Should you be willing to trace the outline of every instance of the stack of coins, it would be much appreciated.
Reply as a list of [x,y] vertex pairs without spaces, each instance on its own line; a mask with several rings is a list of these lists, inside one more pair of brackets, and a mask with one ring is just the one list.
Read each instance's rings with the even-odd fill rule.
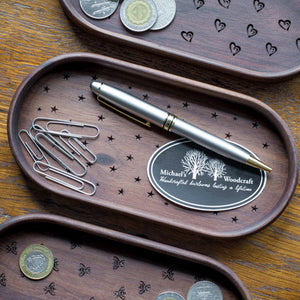
[[[206,300],[210,299],[219,300],[223,300],[223,296],[221,291],[219,287],[214,283],[210,281],[204,280],[203,281],[199,281],[192,285],[189,290],[187,296],[187,300]],[[171,291],[167,291],[158,295],[155,299],[156,300],[184,300],[183,296],[175,292]]]
[[[120,18],[123,25],[128,29],[134,32],[143,32],[149,30],[160,30],[168,26],[174,19],[176,12],[176,4],[175,0],[124,0],[121,5],[120,12]],[[79,0],[82,11],[88,16],[94,19],[105,19],[112,15],[116,10],[120,0]]]

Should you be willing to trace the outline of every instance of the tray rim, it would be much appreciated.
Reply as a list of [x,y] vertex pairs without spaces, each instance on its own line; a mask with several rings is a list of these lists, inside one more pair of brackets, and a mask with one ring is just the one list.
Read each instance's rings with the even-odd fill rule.
[[91,234],[95,236],[131,246],[151,251],[160,254],[202,265],[212,269],[226,277],[235,287],[239,292],[243,299],[247,300],[251,300],[251,297],[247,288],[241,279],[237,276],[235,272],[225,265],[215,259],[205,255],[165,244],[129,234],[77,220],[67,217],[51,214],[32,213],[30,214],[17,216],[10,219],[1,224],[0,225],[0,237],[8,231],[20,226],[35,223],[55,225],[87,234]]
[[178,50],[174,50],[171,48],[156,44],[152,42],[143,41],[142,45],[138,38],[137,38],[109,31],[98,27],[89,22],[84,18],[75,10],[71,10],[68,5],[68,0],[58,0],[67,16],[76,24],[83,29],[88,32],[92,31],[92,33],[99,36],[116,43],[122,43],[148,51],[153,50],[156,54],[164,56],[168,54],[172,57],[188,63],[196,63],[205,68],[245,78],[264,81],[276,81],[293,76],[300,72],[300,63],[298,66],[280,71],[274,72],[266,72],[256,71],[224,62],[191,54]]
[[[144,220],[152,221],[160,225],[165,225],[194,232],[203,236],[218,238],[235,238],[250,234],[261,230],[271,223],[276,220],[285,208],[292,197],[296,188],[298,177],[298,157],[296,144],[290,131],[287,125],[275,111],[267,105],[260,101],[252,97],[208,84],[192,80],[175,75],[101,55],[83,52],[64,54],[51,58],[32,70],[24,79],[18,87],[14,95],[9,109],[7,123],[7,128],[9,144],[15,159],[20,168],[28,178],[53,194],[66,198],[73,199],[113,211]],[[68,191],[61,192],[54,188],[45,188],[43,179],[29,169],[24,167],[26,160],[24,156],[19,154],[18,150],[19,146],[16,136],[14,138],[15,121],[15,116],[18,117],[19,107],[31,86],[42,76],[59,66],[70,63],[83,63],[81,62],[94,63],[100,65],[105,65],[111,68],[119,69],[136,74],[143,74],[154,80],[159,80],[183,87],[189,86],[191,90],[199,92],[252,108],[258,110],[274,123],[274,125],[280,134],[287,151],[289,161],[288,182],[283,197],[273,213],[269,213],[266,217],[254,226],[224,233],[220,233],[202,228],[187,225],[179,226],[175,221],[166,223],[159,218],[142,212],[133,210],[125,206],[118,205],[118,209],[111,203],[102,198],[100,203],[92,197],[75,195]]]

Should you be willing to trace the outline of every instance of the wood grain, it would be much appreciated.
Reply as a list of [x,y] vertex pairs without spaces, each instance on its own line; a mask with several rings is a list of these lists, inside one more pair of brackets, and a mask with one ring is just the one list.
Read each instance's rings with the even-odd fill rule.
[[[34,68],[53,56],[74,51],[86,51],[98,53],[125,60],[230,89],[250,95],[271,106],[285,120],[295,139],[298,149],[300,148],[299,112],[300,79],[299,75],[289,79],[281,80],[275,83],[262,83],[242,79],[181,62],[176,62],[166,57],[151,55],[130,47],[125,48],[90,35],[73,25],[66,17],[58,1],[29,1],[25,2],[4,0],[0,4],[0,15],[2,27],[0,32],[1,46],[0,52],[1,66],[0,135],[0,184],[1,188],[0,203],[0,218],[1,222],[16,216],[36,212],[49,212],[91,222],[97,224],[104,222],[110,227],[117,229],[123,226],[110,220],[117,219],[107,212],[85,207],[72,200],[68,201],[52,198],[25,179],[13,158],[8,144],[6,120],[10,103],[16,89],[26,75]],[[161,232],[155,239],[179,246],[211,256],[231,268],[242,280],[250,291],[253,299],[299,299],[299,293],[299,246],[300,235],[299,222],[300,185],[298,185],[293,198],[281,216],[271,225],[261,232],[238,240],[218,242],[193,236],[185,236],[180,230]],[[150,233],[159,228],[146,228],[143,223],[128,218],[127,231],[132,234],[152,237]]]

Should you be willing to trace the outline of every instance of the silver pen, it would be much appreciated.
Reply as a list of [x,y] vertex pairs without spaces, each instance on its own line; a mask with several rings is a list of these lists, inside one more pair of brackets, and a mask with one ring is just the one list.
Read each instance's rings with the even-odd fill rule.
[[101,82],[93,81],[90,86],[92,90],[97,96],[98,100],[113,108],[118,107],[122,113],[125,110],[129,116],[133,118],[131,114],[140,118],[147,120],[146,124],[150,125],[150,122],[162,128],[167,131],[176,133],[180,136],[187,138],[200,145],[221,155],[244,164],[246,164],[269,172],[273,169],[251,155],[248,152],[237,145],[229,142],[195,126],[158,107],[116,88]]

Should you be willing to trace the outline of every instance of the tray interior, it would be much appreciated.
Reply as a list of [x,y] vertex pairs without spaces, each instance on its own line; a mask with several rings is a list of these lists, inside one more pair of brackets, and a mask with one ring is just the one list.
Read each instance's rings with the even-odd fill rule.
[[[71,60],[59,59],[42,66],[20,87],[9,116],[13,121],[9,133],[13,152],[19,165],[28,176],[44,188],[56,194],[80,200],[87,204],[94,204],[136,217],[140,217],[144,221],[157,222],[166,226],[173,226],[203,234],[215,236],[236,236],[258,230],[276,218],[288,202],[295,184],[296,174],[294,161],[297,157],[290,137],[281,134],[288,134],[281,127],[280,119],[270,117],[271,112],[257,102],[252,103],[235,95],[218,93],[218,98],[208,86],[194,87],[195,83],[181,79],[171,80],[172,76],[162,74],[151,70],[109,60],[108,62],[99,56],[85,57],[81,54],[73,56]],[[99,104],[90,90],[90,82],[95,79],[102,80],[173,113],[219,136],[241,144],[255,153],[264,161],[271,165],[273,170],[268,176],[266,187],[260,196],[250,203],[237,209],[221,212],[204,212],[187,209],[171,203],[156,193],[147,178],[147,162],[156,149],[167,142],[176,139],[177,135],[166,133],[156,127],[148,128],[124,117]],[[100,130],[100,136],[96,139],[85,139],[86,145],[98,158],[96,163],[87,167],[88,172],[85,177],[98,187],[94,196],[85,196],[49,181],[32,170],[32,160],[18,138],[18,130],[31,128],[32,120],[37,117],[45,117],[76,121],[96,125]]]
[[[131,245],[107,237],[94,235],[92,230],[88,233],[81,232],[89,227],[85,224],[77,227],[77,223],[73,224],[73,229],[63,226],[64,220],[59,224],[51,224],[45,221],[38,221],[23,224],[21,222],[1,235],[0,250],[0,295],[6,299],[13,297],[17,299],[47,299],[51,296],[66,299],[153,299],[159,294],[165,291],[171,290],[186,296],[191,285],[200,280],[208,280],[213,282],[221,288],[224,299],[242,299],[239,287],[216,267],[204,260],[195,262],[173,257],[168,254],[161,254],[153,250],[148,250]],[[48,277],[38,281],[31,280],[22,275],[18,263],[20,254],[30,244],[42,244],[52,251],[54,258],[54,269]],[[121,239],[119,234],[114,237]]]
[[269,3],[262,1],[222,1],[195,1],[176,0],[177,10],[175,18],[171,25],[161,31],[149,31],[141,33],[131,32],[124,27],[120,20],[120,4],[118,9],[110,18],[102,20],[95,20],[85,15],[81,9],[78,1],[72,1],[60,0],[63,7],[72,20],[87,30],[94,34],[100,35],[104,38],[165,55],[172,56],[175,60],[182,59],[192,63],[201,63],[211,68],[221,69],[225,71],[260,78],[285,76],[299,71],[300,63],[300,24],[299,20],[300,6],[299,1],[295,0],[285,3],[279,0],[275,0]]

